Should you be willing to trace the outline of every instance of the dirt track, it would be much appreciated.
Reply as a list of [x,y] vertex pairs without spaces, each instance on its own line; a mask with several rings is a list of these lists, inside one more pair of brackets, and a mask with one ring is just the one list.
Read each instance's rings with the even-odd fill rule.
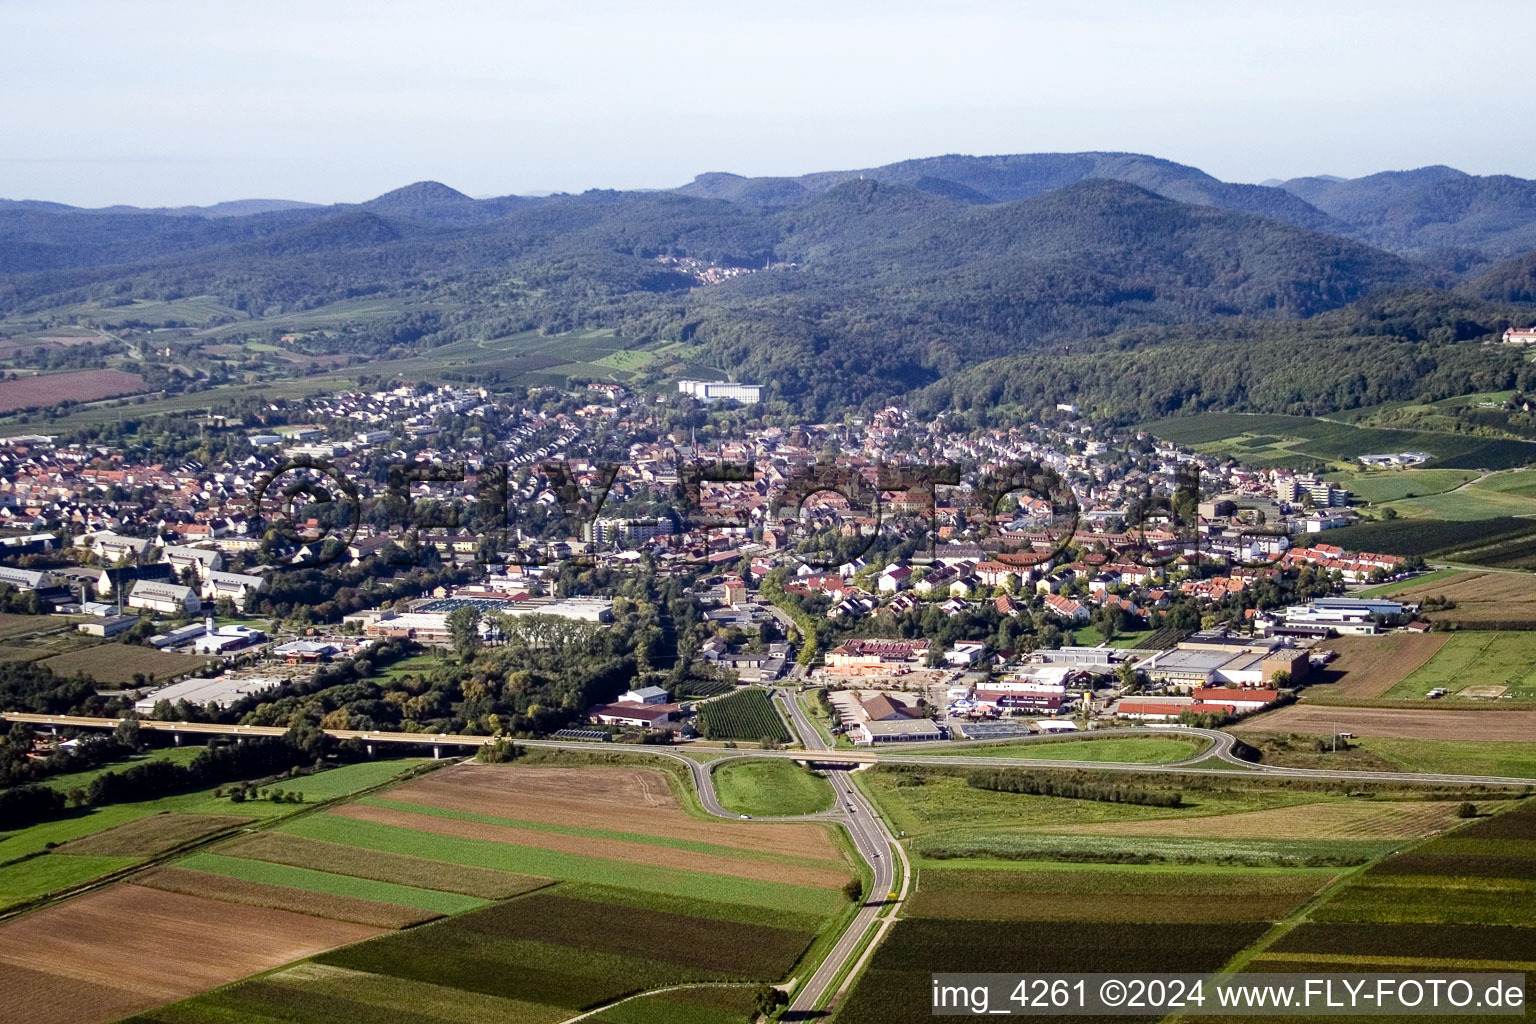
[[111,887],[0,925],[0,991],[5,994],[7,1018],[34,1024],[88,1024],[115,1019],[200,992],[338,946],[382,934],[383,929],[288,912],[250,907],[124,884]]
[[1232,727],[1233,732],[1286,732],[1327,736],[1337,732],[1350,732],[1363,737],[1529,742],[1536,738],[1536,711],[1475,711],[1354,708],[1297,704],[1249,718]]

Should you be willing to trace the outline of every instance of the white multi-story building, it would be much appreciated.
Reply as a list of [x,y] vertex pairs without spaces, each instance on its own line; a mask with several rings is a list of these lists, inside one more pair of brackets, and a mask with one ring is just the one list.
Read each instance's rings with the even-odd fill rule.
[[761,385],[741,383],[717,382],[689,379],[678,380],[678,391],[706,403],[721,400],[734,400],[743,404],[754,404],[760,401]]
[[1528,345],[1536,344],[1536,327],[1524,328],[1511,327],[1506,330],[1503,336],[1503,343],[1508,344]]

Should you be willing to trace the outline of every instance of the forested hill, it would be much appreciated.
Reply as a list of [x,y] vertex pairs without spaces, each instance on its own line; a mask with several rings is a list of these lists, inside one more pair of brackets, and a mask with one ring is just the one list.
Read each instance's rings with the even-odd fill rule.
[[688,295],[683,313],[696,338],[707,343],[718,365],[737,367],[745,377],[776,381],[786,395],[805,395],[816,408],[928,382],[983,359],[1096,337],[1128,326],[1187,323],[1231,316],[1299,317],[1334,308],[1381,288],[1418,282],[1423,276],[1404,260],[1355,243],[1243,214],[1174,202],[1120,182],[1088,181],[1019,202],[978,207],[868,180],[854,180],[772,218],[781,230],[779,252],[801,264],[796,273],[755,275]]
[[1493,344],[1508,325],[1532,322],[1532,309],[1435,291],[1406,291],[1364,299],[1354,305],[1302,321],[1233,321],[1120,332],[1081,352],[1052,351],[990,360],[944,378],[913,398],[918,409],[930,415],[946,410],[987,414],[1006,408],[1012,413],[1051,410],[1060,402],[1077,403],[1087,415],[1125,424],[1212,410],[1316,416],[1391,402],[1426,402],[1479,392],[1536,390],[1536,367],[1519,347]]
[[1370,243],[1400,251],[1434,252],[1462,248],[1472,250],[1472,257],[1507,256],[1536,248],[1536,182],[1506,175],[1474,176],[1449,167],[1437,166],[1402,172],[1385,172],[1356,179],[1305,178],[1282,182],[1279,186],[1336,219],[1343,232]]
[[[767,384],[769,398],[813,414],[889,399],[985,363],[989,369],[950,380],[956,402],[993,380],[1043,396],[1046,366],[1075,374],[1105,348],[1184,345],[1205,365],[1152,403],[1170,408],[1350,400],[1378,385],[1320,386],[1303,373],[1330,363],[1308,331],[1357,329],[1318,315],[1426,287],[1442,319],[1410,343],[1434,348],[1485,335],[1495,321],[1493,302],[1511,322],[1535,319],[1506,307],[1536,299],[1532,255],[1497,264],[1483,256],[1465,256],[1466,274],[1345,237],[1342,226],[1365,223],[1375,207],[1420,189],[1489,181],[1441,168],[1365,184],[1318,178],[1286,185],[1329,206],[1325,214],[1283,188],[1229,185],[1187,166],[1125,153],[990,158],[942,157],[893,165],[874,174],[840,172],[771,181],[707,176],[682,190],[474,199],[438,182],[418,182],[361,204],[269,209],[243,216],[131,210],[87,211],[41,203],[0,203],[0,317],[12,324],[44,325],[89,311],[198,296],[257,325],[262,319],[368,298],[392,300],[373,323],[307,340],[315,352],[377,353],[540,331],[605,328],[637,343],[687,341],[690,361]],[[1280,393],[1285,345],[1300,345],[1295,400]],[[1500,216],[1462,217],[1457,228],[1515,223],[1521,216],[1513,199]],[[1226,387],[1216,375],[1239,361],[1257,377]],[[1039,379],[1024,387],[1029,361],[987,362],[1024,354],[1042,357]],[[1173,373],[1168,361],[1148,368],[1148,381]],[[1460,313],[1445,306],[1451,296],[1476,308]],[[1419,380],[1441,371],[1410,362]],[[1131,380],[1097,362],[1095,374]],[[1267,323],[1307,323],[1299,333]]]
[[857,170],[822,172],[787,178],[749,178],[727,173],[705,173],[677,191],[683,194],[723,199],[751,205],[794,205],[848,180],[868,180],[907,185],[937,194],[961,197],[973,202],[1006,202],[1035,196],[1093,178],[1122,181],[1183,202],[1254,213],[1295,225],[1320,230],[1340,227],[1327,214],[1282,189],[1223,182],[1194,167],[1140,154],[1090,152],[1065,154],[1025,154],[982,157],[946,155]]

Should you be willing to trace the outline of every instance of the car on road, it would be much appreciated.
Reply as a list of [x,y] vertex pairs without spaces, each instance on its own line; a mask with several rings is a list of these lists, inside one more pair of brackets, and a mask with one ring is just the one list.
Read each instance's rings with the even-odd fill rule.
[[752,815],[745,814],[740,814],[738,819],[745,820],[750,820]]

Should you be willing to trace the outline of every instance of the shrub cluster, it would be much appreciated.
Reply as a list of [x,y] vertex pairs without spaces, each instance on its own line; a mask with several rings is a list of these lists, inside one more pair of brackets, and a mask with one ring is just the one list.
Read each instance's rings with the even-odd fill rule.
[[1160,791],[1067,779],[1060,779],[1003,769],[971,772],[966,777],[966,783],[973,788],[1004,792],[1161,807],[1182,807],[1182,794],[1177,791]]

